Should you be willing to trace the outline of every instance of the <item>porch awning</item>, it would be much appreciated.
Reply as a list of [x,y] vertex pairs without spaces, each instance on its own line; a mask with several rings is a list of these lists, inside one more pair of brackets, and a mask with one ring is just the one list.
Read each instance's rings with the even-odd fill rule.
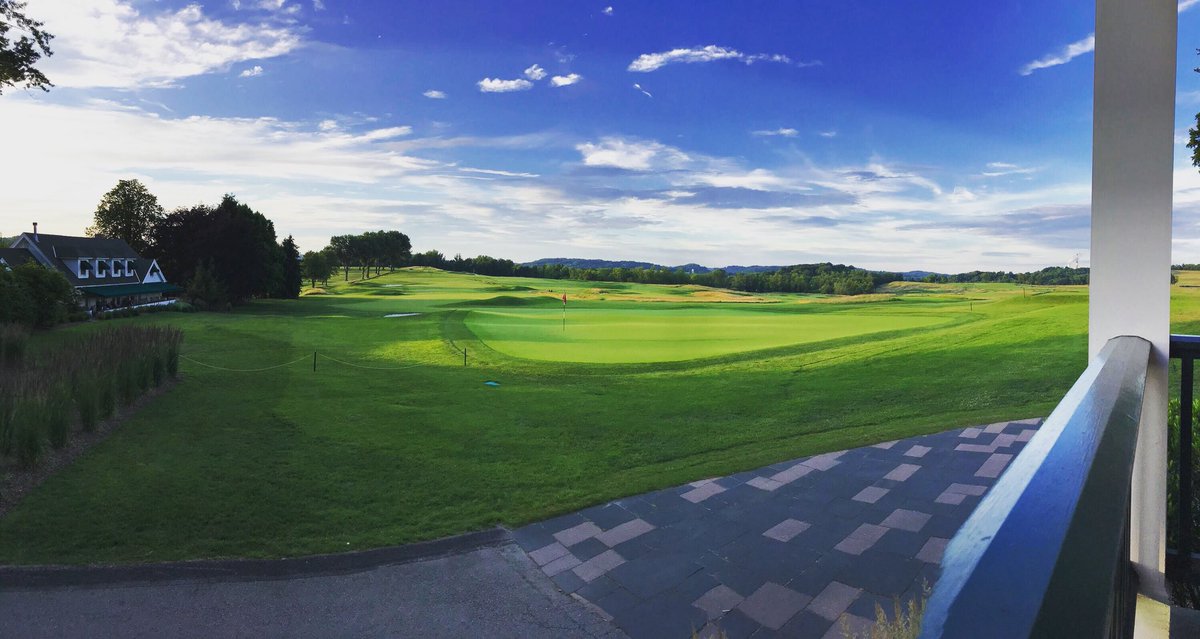
[[78,291],[87,296],[94,296],[110,298],[143,295],[149,294],[178,292],[182,290],[179,286],[169,283],[147,283],[145,284],[133,284],[79,287]]

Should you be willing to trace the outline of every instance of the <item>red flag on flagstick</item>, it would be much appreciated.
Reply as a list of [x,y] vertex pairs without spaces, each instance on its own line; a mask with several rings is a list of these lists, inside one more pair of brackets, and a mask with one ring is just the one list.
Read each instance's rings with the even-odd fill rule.
[[567,303],[567,295],[564,293],[562,296],[562,301],[564,305],[564,307]]

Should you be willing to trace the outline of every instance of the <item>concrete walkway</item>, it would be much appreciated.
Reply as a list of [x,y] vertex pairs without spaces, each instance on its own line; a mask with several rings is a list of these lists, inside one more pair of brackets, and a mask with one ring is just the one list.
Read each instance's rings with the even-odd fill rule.
[[479,548],[458,554],[397,565],[387,565],[350,573],[246,579],[240,577],[163,580],[149,573],[150,580],[124,579],[116,583],[81,586],[55,585],[0,588],[0,638],[145,638],[394,637],[450,638],[470,637],[556,639],[560,638],[621,639],[625,635],[583,604],[558,591],[512,542],[494,547]]
[[515,534],[523,549],[560,588],[595,604],[632,638],[710,637],[722,632],[728,637],[841,637],[843,622],[852,631],[869,627],[877,603],[890,613],[896,600],[910,601],[936,580],[943,549],[988,489],[1038,428],[1036,419],[947,432],[782,463],[752,471],[623,499],[520,529]]

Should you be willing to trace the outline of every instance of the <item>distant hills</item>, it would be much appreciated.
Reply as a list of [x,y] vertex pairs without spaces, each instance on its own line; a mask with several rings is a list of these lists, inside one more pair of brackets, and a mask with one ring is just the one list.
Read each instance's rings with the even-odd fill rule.
[[[633,268],[679,270],[689,273],[702,274],[708,273],[718,269],[693,263],[675,266],[667,266],[653,263],[636,261],[618,261],[598,259],[568,258],[544,258],[522,264],[526,266],[561,265],[573,268],[589,269],[604,268]],[[771,272],[780,270],[783,266],[773,265],[755,265],[749,266],[731,265],[720,268],[728,274]]]

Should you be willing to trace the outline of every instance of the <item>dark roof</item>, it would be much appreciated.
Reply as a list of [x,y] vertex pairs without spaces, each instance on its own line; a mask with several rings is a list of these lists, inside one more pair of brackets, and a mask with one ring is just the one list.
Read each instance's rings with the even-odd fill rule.
[[[79,237],[54,235],[39,233],[35,242],[38,248],[49,258],[71,259],[83,257],[90,258],[136,258],[140,257],[124,240],[99,237]],[[24,236],[30,240],[34,240],[34,235],[28,233]]]
[[0,260],[6,263],[11,267],[15,267],[27,262],[36,262],[34,256],[27,249],[22,249],[0,248]]
[[178,292],[182,290],[178,285],[167,283],[151,283],[149,284],[130,284],[110,286],[83,286],[78,289],[86,295],[105,297],[121,297],[142,294]]
[[126,259],[137,260],[142,259],[124,240],[99,237],[86,237],[64,236],[39,233],[36,240],[33,233],[23,233],[18,241],[27,242],[37,250],[29,250],[36,255],[39,251],[49,262],[48,266],[52,266],[61,272],[73,286],[133,284],[140,283],[142,278],[137,275],[114,277],[110,274],[102,278],[92,276],[81,280],[68,265],[67,260],[82,258],[107,259]]

